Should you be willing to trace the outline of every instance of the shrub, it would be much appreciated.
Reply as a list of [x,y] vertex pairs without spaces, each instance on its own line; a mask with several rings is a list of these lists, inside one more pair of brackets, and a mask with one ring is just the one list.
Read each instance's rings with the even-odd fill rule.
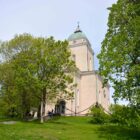
[[125,106],[119,105],[115,104],[117,105],[112,105],[110,109],[111,113],[110,121],[113,123],[116,123],[121,125],[125,125],[133,127],[139,127],[140,125],[140,111],[136,108],[133,106]]
[[104,112],[104,110],[101,105],[96,104],[96,105],[91,108],[90,113],[92,116],[91,123],[98,124],[103,124],[109,122],[109,115]]

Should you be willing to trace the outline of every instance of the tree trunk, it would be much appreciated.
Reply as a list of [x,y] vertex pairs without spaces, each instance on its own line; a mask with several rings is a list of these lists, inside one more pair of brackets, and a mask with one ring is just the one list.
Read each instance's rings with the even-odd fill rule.
[[41,100],[41,104],[40,113],[40,123],[43,123],[44,122],[43,115],[43,100]]
[[40,122],[43,123],[44,121],[45,111],[46,97],[46,88],[43,89],[43,90],[41,102],[40,115]]
[[21,105],[22,115],[22,119],[26,121],[27,121],[29,116],[30,110],[30,100],[28,100],[28,97],[26,96],[28,96],[26,92],[24,92],[26,91],[22,92],[21,96],[22,94],[21,98],[22,96],[21,101]]
[[[42,116],[40,114],[41,112],[40,110],[41,110],[41,104],[38,106],[37,117],[38,117],[38,119],[40,119],[40,116]],[[41,103],[41,102],[40,102]]]

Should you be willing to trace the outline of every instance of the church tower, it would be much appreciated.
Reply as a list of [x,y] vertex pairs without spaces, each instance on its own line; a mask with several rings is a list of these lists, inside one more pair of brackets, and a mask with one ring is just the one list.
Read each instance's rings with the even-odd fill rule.
[[69,46],[72,52],[72,56],[76,63],[77,69],[78,67],[80,71],[93,71],[94,67],[94,53],[91,47],[91,45],[85,34],[80,29],[79,24],[73,34],[70,35],[68,39],[69,43]]
[[107,111],[108,111],[110,103],[109,98],[109,86],[107,86],[103,88],[102,84],[103,82],[102,77],[95,71],[94,66],[94,53],[91,47],[91,45],[88,39],[84,33],[82,31],[78,25],[75,31],[68,37],[69,47],[71,51],[72,56],[71,56],[73,60],[74,60],[78,69],[74,76],[74,83],[77,85],[74,90],[74,94],[72,99],[70,100],[66,100],[64,99],[60,100],[55,104],[51,104],[47,107],[46,112],[50,111],[51,110],[55,110],[55,113],[58,113],[64,115],[86,115],[89,111],[91,107],[97,103],[101,104],[103,108]]

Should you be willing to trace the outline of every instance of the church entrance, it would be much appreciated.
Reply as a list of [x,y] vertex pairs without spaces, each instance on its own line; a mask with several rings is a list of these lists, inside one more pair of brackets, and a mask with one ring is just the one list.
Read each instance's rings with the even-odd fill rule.
[[66,104],[67,103],[63,100],[60,100],[60,102],[59,100],[55,106],[55,114],[60,114],[61,115],[65,114]]

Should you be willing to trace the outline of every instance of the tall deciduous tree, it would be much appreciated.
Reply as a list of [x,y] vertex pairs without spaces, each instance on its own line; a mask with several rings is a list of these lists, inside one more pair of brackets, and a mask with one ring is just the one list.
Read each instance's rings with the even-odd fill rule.
[[115,90],[114,95],[114,99],[116,100],[119,98],[128,100],[130,103],[136,106],[140,106],[140,1],[138,0],[118,0],[116,4],[113,4],[111,8],[108,8],[110,11],[108,22],[108,30],[106,34],[105,38],[102,43],[101,53],[98,56],[100,65],[99,69],[100,73],[104,78],[104,82],[107,83],[109,79],[113,84],[113,86]]
[[[14,88],[14,92],[16,92],[16,96],[19,97],[24,117],[29,112],[31,107],[36,104],[41,106],[40,111],[41,118],[41,122],[43,122],[43,113],[45,109],[45,105],[48,100],[63,98],[68,98],[72,97],[73,91],[69,89],[74,87],[73,80],[73,74],[76,70],[74,62],[70,58],[71,54],[69,50],[67,41],[56,41],[52,38],[35,38],[28,34],[23,34],[16,37],[10,41],[3,44],[2,45],[1,53],[4,57],[1,66],[1,68],[3,64],[12,65],[12,71],[14,72],[13,77]],[[1,80],[2,87],[5,85],[2,81],[6,81],[4,76]],[[3,71],[0,72],[3,74]],[[7,90],[4,92],[7,93]]]

